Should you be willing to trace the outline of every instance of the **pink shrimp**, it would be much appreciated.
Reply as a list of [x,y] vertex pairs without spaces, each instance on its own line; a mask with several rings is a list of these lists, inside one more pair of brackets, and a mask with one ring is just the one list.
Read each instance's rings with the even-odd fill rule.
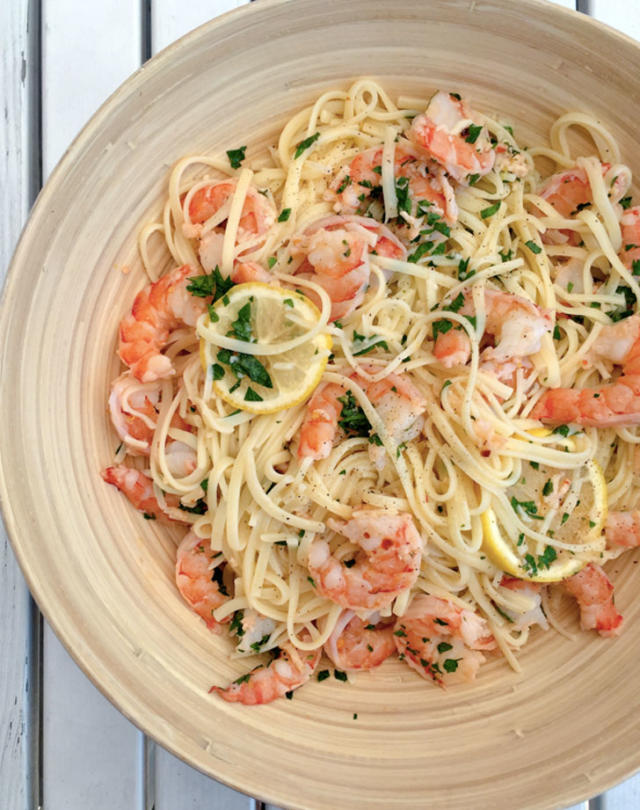
[[450,600],[424,594],[415,595],[404,615],[398,618],[394,630],[394,640],[401,658],[424,678],[429,679],[442,686],[456,682],[474,680],[480,665],[486,660],[481,651],[494,650],[496,643],[485,619],[469,609],[459,607]]
[[437,92],[431,99],[425,112],[415,117],[408,132],[408,137],[430,157],[443,166],[450,176],[459,182],[465,183],[470,175],[484,175],[491,171],[494,165],[496,153],[489,140],[486,128],[482,127],[478,130],[474,122],[475,114],[460,98],[444,92]]
[[245,705],[255,705],[268,703],[298,688],[307,682],[316,669],[321,657],[321,650],[302,650],[296,647],[289,641],[280,646],[280,654],[266,666],[258,666],[249,673],[239,678],[226,688],[214,686],[209,691],[217,693],[225,700],[231,702],[239,702]]
[[581,628],[585,630],[596,629],[601,636],[610,637],[619,635],[622,629],[623,617],[615,608],[613,594],[614,587],[602,568],[594,563],[590,563],[578,573],[563,581],[565,589],[576,598],[580,611]]
[[300,441],[298,449],[298,458],[310,457],[316,460],[326,458],[330,454],[338,429],[338,420],[342,411],[343,405],[339,400],[346,395],[346,390],[339,385],[331,383],[318,386],[309,402],[304,421],[300,430]]
[[137,294],[130,313],[121,321],[119,352],[121,360],[129,367],[136,378],[145,383],[172,376],[175,372],[171,360],[161,352],[168,342],[171,331],[183,325],[194,326],[200,315],[206,311],[207,305],[206,300],[188,293],[189,277],[198,275],[188,264],[175,269],[155,282],[148,285]]
[[[210,630],[220,632],[220,624],[213,616],[213,612],[229,598],[221,576],[223,569],[218,567],[224,560],[222,553],[211,551],[210,541],[198,537],[194,531],[189,531],[178,546],[175,570],[176,583],[180,593],[189,606],[203,619]],[[229,621],[230,616],[223,621]]]
[[390,604],[397,596],[415,583],[420,569],[423,541],[409,514],[402,513],[394,515],[384,510],[361,506],[353,511],[351,519],[346,522],[328,519],[327,526],[360,547],[354,558],[355,562],[349,567],[332,555],[329,542],[322,538],[315,539],[310,545],[308,559],[308,568],[318,593],[350,610],[377,610]]
[[346,610],[341,614],[331,635],[323,647],[325,652],[337,668],[346,671],[371,670],[381,664],[396,650],[392,625],[379,625],[360,619],[351,610]]
[[[222,266],[222,254],[225,235],[225,224],[232,198],[237,186],[235,180],[225,180],[220,182],[201,187],[193,195],[190,201],[188,211],[188,220],[182,228],[188,238],[197,238],[199,259],[205,271],[212,272],[216,266]],[[237,229],[234,250],[234,260],[263,245],[267,233],[276,220],[276,211],[270,200],[252,187],[248,187]],[[216,226],[204,231],[203,224],[216,216]]]
[[[158,413],[157,408],[161,398],[161,387],[157,384],[140,384],[128,370],[113,381],[109,402],[109,408],[112,422],[120,438],[126,446],[128,454],[149,456],[156,427]],[[170,472],[174,475],[185,476],[191,473],[196,467],[196,453],[192,448],[182,442],[169,438],[166,443],[166,454]],[[193,432],[193,427],[182,419],[177,409],[171,420],[171,427],[187,432]]]
[[[405,248],[389,229],[374,220],[355,216],[332,216],[318,221],[308,228],[303,235],[294,238],[292,242],[292,254],[306,256],[295,274],[316,283],[325,289],[332,302],[330,321],[346,317],[363,303],[370,276],[369,254],[374,254],[403,260],[407,257]],[[304,291],[313,299],[312,291]]]
[[[429,210],[440,215],[450,224],[455,224],[458,212],[453,190],[441,168],[436,164],[429,164],[422,158],[414,145],[402,137],[395,146],[394,155],[394,174],[396,178],[408,178],[409,199],[414,203],[424,202]],[[368,206],[367,200],[373,192],[381,190],[383,148],[370,148],[357,154],[346,168],[341,171],[332,183],[331,188],[338,198],[337,209],[345,213],[354,213]]]
[[[170,516],[159,503],[154,493],[152,480],[137,469],[128,467],[123,464],[107,467],[102,473],[103,479],[108,483],[113,485],[122,492],[139,511],[143,512],[148,519],[157,519],[162,522],[182,522]],[[166,494],[165,499],[168,508],[177,509],[180,502],[177,496],[170,494]]]
[[[485,325],[485,334],[493,335],[497,341],[495,347],[485,349],[482,353],[482,358],[485,362],[498,365],[489,367],[498,369],[499,365],[511,360],[521,360],[539,351],[542,337],[554,327],[551,315],[528,300],[510,293],[486,289],[484,293],[486,318]],[[435,357],[447,368],[468,363],[471,351],[471,344],[466,331],[452,324],[447,331],[438,333],[433,352]],[[471,290],[465,290],[464,295],[464,304],[457,310],[461,315],[474,316],[475,310]],[[507,368],[508,378],[513,377],[513,368]]]
[[520,594],[530,600],[530,607],[522,612],[502,607],[501,612],[507,615],[512,622],[515,629],[521,630],[536,624],[546,630],[549,626],[541,605],[541,594],[542,586],[538,583],[527,581],[504,575],[500,582],[500,587]]
[[[352,375],[352,379],[364,388],[365,393],[378,413],[396,447],[415,438],[420,433],[423,424],[422,415],[426,409],[426,401],[420,392],[405,375],[391,373],[379,380],[371,382],[356,374]],[[300,430],[299,458],[309,457],[317,460],[328,457],[335,441],[345,434],[340,431],[339,421],[348,393],[341,385],[330,383],[317,388],[307,407],[306,415]],[[384,467],[385,451],[383,446],[372,443],[369,448],[370,456],[378,468]],[[379,371],[378,367],[366,366],[362,369],[373,374]],[[348,425],[345,432],[349,435]]]
[[[584,168],[577,166],[573,168],[553,175],[546,180],[538,193],[544,199],[564,218],[570,218],[576,215],[581,209],[590,205],[593,201],[593,196],[587,173]],[[626,167],[615,166],[613,171],[618,170],[613,178],[609,195],[613,202],[617,202],[624,196],[629,186],[629,173]],[[579,244],[582,238],[577,231],[569,229],[556,230],[552,228],[543,234],[543,242],[554,244],[567,243],[573,245]],[[601,166],[603,177],[612,169],[611,164],[603,163]]]
[[606,427],[635,425],[640,423],[640,315],[636,314],[611,325],[604,326],[591,350],[591,360],[607,360],[622,367],[622,374],[614,382],[584,389],[560,388],[546,390],[531,413],[532,418],[552,424],[574,423],[584,426]]
[[628,511],[608,511],[605,525],[605,535],[608,548],[625,547],[630,548],[640,546],[640,510],[630,510]]
[[620,252],[620,258],[625,266],[632,271],[635,262],[636,264],[640,259],[640,206],[635,206],[624,212],[621,218],[620,222],[622,242],[622,248]]
[[[225,180],[216,183],[204,186],[197,190],[191,198],[189,206],[189,219],[193,226],[201,225],[219,212],[231,199],[236,190],[236,182],[232,180]],[[239,223],[240,236],[244,234],[252,236],[263,236],[275,222],[276,214],[274,206],[266,196],[262,195],[250,186],[247,191]],[[187,228],[189,238],[197,234],[198,230]]]

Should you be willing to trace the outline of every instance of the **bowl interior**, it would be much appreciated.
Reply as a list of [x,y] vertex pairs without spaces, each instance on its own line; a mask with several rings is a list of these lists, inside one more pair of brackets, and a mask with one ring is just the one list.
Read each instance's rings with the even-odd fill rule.
[[282,122],[328,87],[342,86],[361,74],[377,77],[389,92],[425,96],[437,87],[463,92],[480,109],[497,112],[512,122],[521,144],[544,141],[553,118],[572,108],[588,111],[605,121],[618,138],[625,161],[640,172],[633,141],[640,115],[629,99],[640,96],[640,78],[624,69],[640,55],[633,42],[575,14],[534,1],[356,0],[263,0],[193,32],[146,65],[107,102],[77,139],[42,193],[18,249],[5,291],[0,324],[1,369],[0,494],[7,525],[26,577],[44,613],[85,672],[126,715],[168,749],[225,783],[285,806],[311,808],[526,808],[557,806],[585,798],[623,778],[640,765],[640,730],[629,708],[636,700],[634,673],[640,630],[631,563],[613,565],[617,603],[627,619],[626,633],[615,643],[582,633],[571,642],[554,633],[537,634],[521,655],[522,676],[497,659],[486,664],[477,682],[443,691],[423,682],[400,662],[389,662],[353,686],[331,681],[309,684],[292,699],[253,710],[225,703],[207,694],[210,686],[239,676],[243,666],[227,659],[227,645],[184,606],[172,582],[175,546],[179,533],[143,520],[99,475],[117,446],[106,413],[107,387],[119,368],[115,353],[117,324],[144,281],[135,246],[138,226],[159,210],[171,164],[186,153],[219,152],[248,142],[251,153],[274,141]]

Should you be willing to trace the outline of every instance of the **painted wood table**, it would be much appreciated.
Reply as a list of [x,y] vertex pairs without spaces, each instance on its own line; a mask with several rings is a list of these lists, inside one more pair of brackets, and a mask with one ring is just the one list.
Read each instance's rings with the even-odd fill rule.
[[[173,757],[131,725],[81,673],[40,615],[30,596],[0,525],[0,810],[22,810],[41,807],[51,810],[256,810],[262,803],[215,782]],[[4,276],[14,247],[35,196],[72,139],[105,98],[147,59],[193,28],[249,0],[1,0],[0,27],[4,115],[0,129],[0,196],[2,200],[0,246],[0,281]],[[640,40],[640,0],[555,0],[562,5],[589,14]],[[640,775],[580,806],[580,810],[633,810],[640,807]]]

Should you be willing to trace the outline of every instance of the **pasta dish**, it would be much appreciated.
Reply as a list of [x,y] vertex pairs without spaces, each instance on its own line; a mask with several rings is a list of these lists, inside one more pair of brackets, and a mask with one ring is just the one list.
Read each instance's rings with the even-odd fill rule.
[[126,369],[112,382],[108,410],[120,440],[114,463],[102,472],[148,519],[185,525],[175,562],[179,594],[212,631],[229,635],[243,673],[233,684],[211,687],[224,699],[252,705],[287,696],[312,677],[345,679],[396,654],[424,679],[442,686],[473,680],[486,658],[499,656],[518,671],[518,652],[539,629],[570,633],[558,616],[558,600],[575,599],[582,629],[613,637],[623,628],[604,563],[640,542],[638,495],[640,400],[640,208],[631,206],[631,175],[610,132],[586,113],[566,112],[552,126],[548,145],[520,144],[506,118],[477,111],[455,91],[392,99],[376,81],[360,78],[347,89],[331,89],[287,122],[274,146],[252,155],[251,146],[234,144],[223,156],[188,155],[172,168],[163,215],[140,230],[139,251],[148,279],[119,325],[119,355]]

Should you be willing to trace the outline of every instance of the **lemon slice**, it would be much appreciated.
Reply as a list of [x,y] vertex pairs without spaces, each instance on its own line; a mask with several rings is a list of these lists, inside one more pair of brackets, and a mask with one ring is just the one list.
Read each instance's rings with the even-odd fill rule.
[[266,414],[292,407],[307,398],[320,381],[328,360],[332,344],[330,336],[324,331],[319,310],[302,294],[276,286],[255,282],[235,286],[214,305],[198,325],[202,365],[213,375],[213,391],[234,408],[257,414]]
[[[505,511],[504,504],[494,500],[494,505],[482,513],[483,547],[488,557],[501,569],[517,578],[538,582],[552,582],[562,580],[576,573],[590,561],[598,559],[605,546],[604,528],[607,512],[607,485],[602,469],[596,461],[590,460],[582,467],[575,470],[560,470],[540,464],[535,467],[524,464],[528,468],[519,482],[506,492],[509,504]],[[567,544],[569,548],[560,548],[557,543]]]

